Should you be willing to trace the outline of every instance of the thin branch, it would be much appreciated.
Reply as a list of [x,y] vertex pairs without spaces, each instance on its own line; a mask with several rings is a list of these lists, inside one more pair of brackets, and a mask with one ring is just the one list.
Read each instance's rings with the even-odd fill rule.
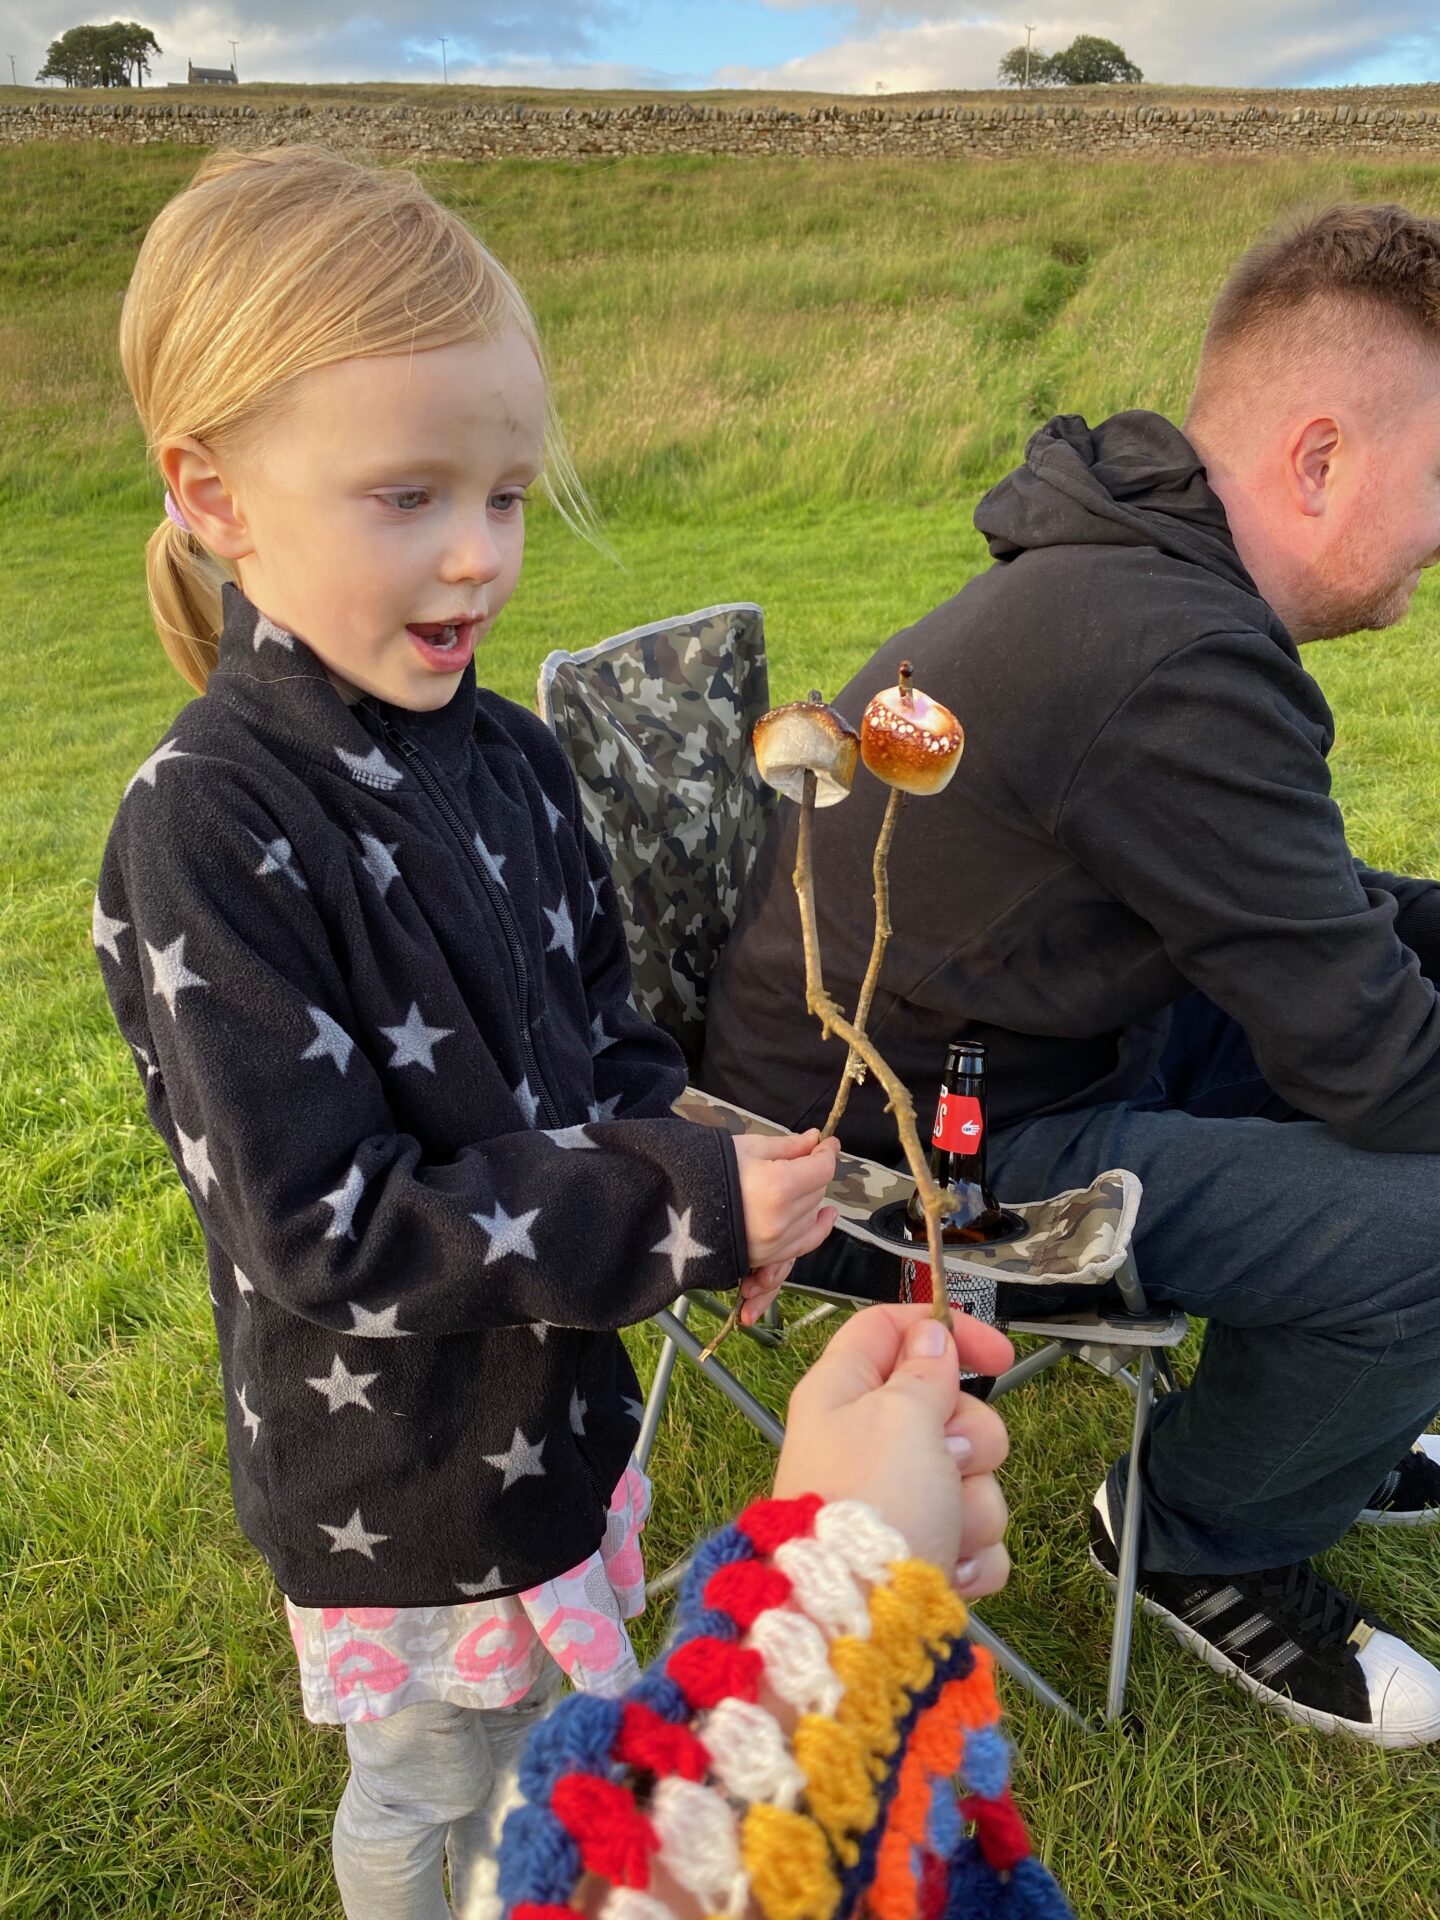
[[[878,983],[888,940],[893,930],[889,916],[888,856],[901,808],[906,797],[905,790],[892,786],[876,845],[873,863],[875,929],[871,955],[856,1010],[855,1027],[862,1035],[866,1032],[869,1013]],[[866,1068],[856,1049],[851,1046],[833,1106],[822,1131],[822,1139],[835,1134],[848,1101],[851,1088],[863,1079]]]

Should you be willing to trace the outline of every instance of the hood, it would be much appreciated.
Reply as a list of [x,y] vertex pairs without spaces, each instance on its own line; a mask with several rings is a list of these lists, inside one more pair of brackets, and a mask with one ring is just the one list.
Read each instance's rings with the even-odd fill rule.
[[1025,463],[997,484],[979,503],[974,518],[995,560],[1010,560],[1027,550],[1060,545],[1104,545],[1154,548],[1220,575],[1258,598],[1258,591],[1236,553],[1222,503],[1207,483],[1203,465],[1182,432],[1157,413],[1135,410],[1118,414],[1092,428],[1078,415],[1056,416],[1035,434],[1027,445]]

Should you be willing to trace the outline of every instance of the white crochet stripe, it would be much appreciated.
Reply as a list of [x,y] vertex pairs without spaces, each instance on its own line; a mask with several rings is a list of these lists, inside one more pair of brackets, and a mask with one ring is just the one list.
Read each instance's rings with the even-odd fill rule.
[[870,1506],[854,1500],[828,1503],[819,1510],[814,1523],[814,1536],[825,1546],[840,1554],[853,1574],[870,1582],[880,1584],[889,1582],[891,1565],[910,1557],[907,1543],[899,1532],[882,1521]]
[[613,1888],[599,1909],[600,1920],[675,1920],[671,1910],[662,1902],[650,1895],[628,1888]]
[[760,1706],[731,1697],[721,1702],[706,1718],[701,1736],[721,1784],[737,1799],[752,1803],[765,1802],[787,1810],[793,1807],[805,1785],[805,1777],[789,1751],[787,1739],[776,1720]]
[[865,1639],[871,1634],[868,1607],[840,1554],[812,1539],[786,1540],[773,1555],[774,1563],[790,1578],[799,1607],[832,1637],[844,1635]]
[[677,1883],[699,1900],[707,1912],[741,1916],[749,1899],[749,1883],[740,1852],[738,1826],[733,1808],[719,1792],[672,1775],[658,1783],[648,1812],[660,1842],[659,1859]]
[[783,1608],[770,1608],[759,1613],[748,1634],[748,1644],[764,1657],[767,1682],[776,1695],[799,1712],[829,1717],[838,1709],[844,1686],[830,1665],[827,1640],[815,1623],[799,1613]]

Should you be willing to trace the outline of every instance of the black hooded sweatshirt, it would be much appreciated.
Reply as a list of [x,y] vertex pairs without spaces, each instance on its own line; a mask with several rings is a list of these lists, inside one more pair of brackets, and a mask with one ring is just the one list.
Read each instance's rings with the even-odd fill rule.
[[747,1266],[735,1157],[729,1137],[670,1114],[685,1079],[680,1050],[632,1006],[625,932],[601,850],[584,830],[570,764],[541,721],[464,676],[448,705],[426,714],[340,697],[314,654],[229,587],[218,668],[129,783],[110,837],[95,899],[94,942],[115,1015],[140,1069],[150,1117],[170,1150],[204,1229],[223,1374],[232,1485],[240,1523],[299,1605],[439,1605],[522,1590],[577,1564],[600,1544],[609,1500],[636,1440],[639,1388],[615,1329],[650,1316],[688,1286],[731,1287]]
[[[984,497],[974,517],[995,561],[987,572],[875,654],[834,703],[853,724],[908,657],[918,686],[956,711],[967,732],[963,761],[942,796],[908,801],[890,855],[892,935],[871,1022],[875,1040],[929,1113],[949,1039],[963,1034],[989,1043],[991,1125],[1132,1096],[1156,1060],[1175,1000],[1199,988],[1243,1026],[1271,1086],[1360,1147],[1440,1151],[1440,1004],[1429,980],[1440,971],[1440,885],[1373,872],[1351,856],[1328,776],[1333,717],[1286,630],[1246,572],[1196,453],[1176,428],[1153,413],[1125,412],[1091,429],[1076,415],[1056,418],[1032,438],[1024,464]],[[710,993],[703,1085],[797,1128],[824,1118],[843,1055],[804,1015],[802,946],[791,881],[798,809],[784,802],[760,856]],[[817,898],[826,986],[853,1008],[872,940],[871,854],[888,791],[862,770],[847,801],[815,815]],[[868,1081],[852,1099],[842,1131],[851,1150],[893,1160],[899,1149],[880,1089]]]

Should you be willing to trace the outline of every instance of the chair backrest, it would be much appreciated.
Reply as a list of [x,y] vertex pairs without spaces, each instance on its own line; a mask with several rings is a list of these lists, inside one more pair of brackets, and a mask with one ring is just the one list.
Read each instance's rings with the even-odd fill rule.
[[707,981],[733,922],[743,884],[776,798],[758,776],[750,743],[753,725],[769,704],[763,616],[759,607],[744,603],[707,609],[634,629],[582,651],[548,655],[539,675],[537,709],[565,749],[577,775],[587,827],[606,847],[624,916],[637,1004],[676,1037],[693,1067],[701,1050]]

